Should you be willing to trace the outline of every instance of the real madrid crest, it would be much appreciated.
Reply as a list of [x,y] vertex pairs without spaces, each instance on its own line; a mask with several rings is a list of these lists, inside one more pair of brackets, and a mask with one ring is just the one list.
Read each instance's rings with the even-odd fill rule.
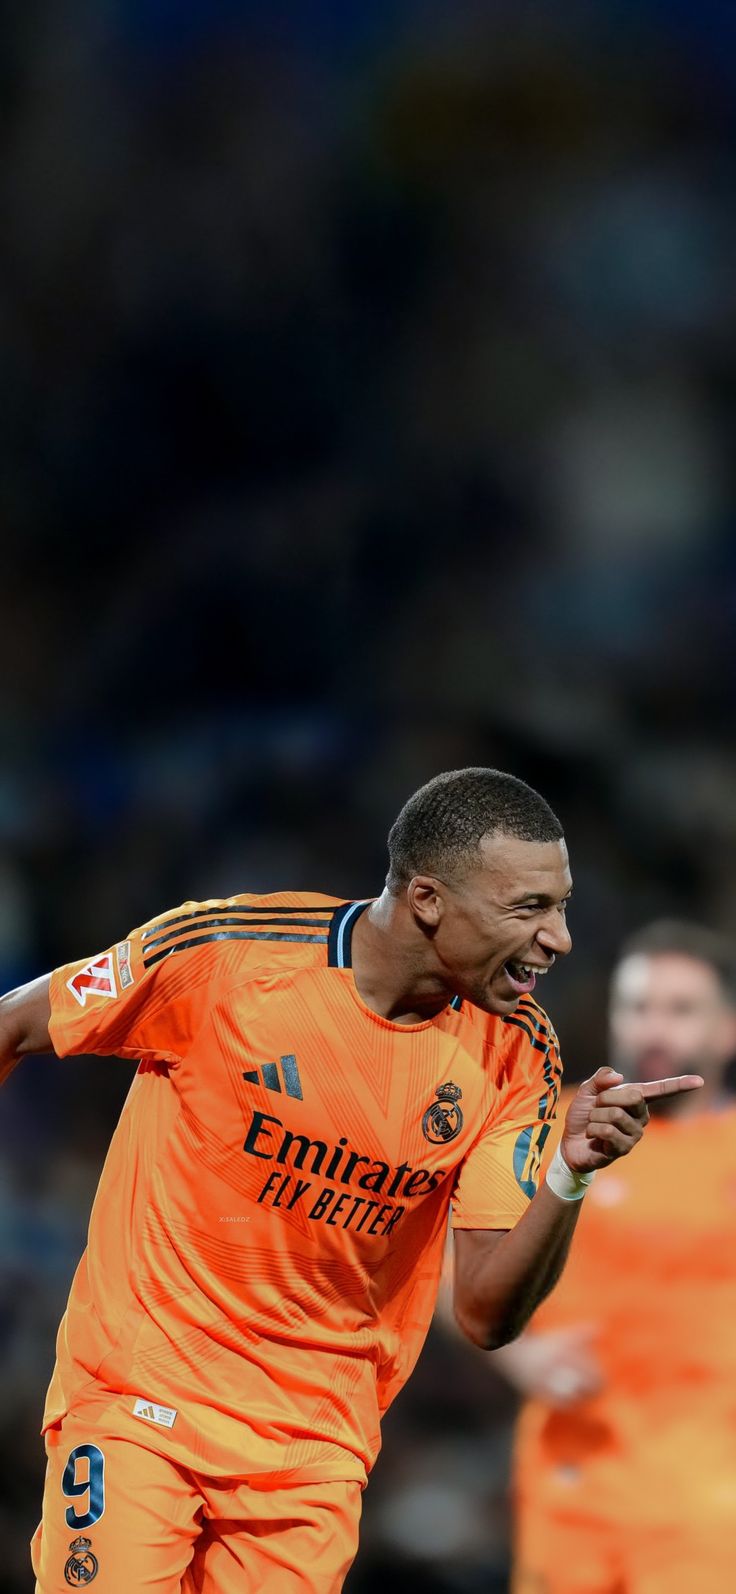
[[463,1112],[458,1104],[462,1094],[462,1089],[452,1082],[447,1082],[436,1089],[435,1094],[437,1098],[425,1111],[422,1121],[423,1134],[428,1141],[437,1144],[444,1144],[455,1138],[463,1127]]
[[91,1540],[81,1535],[71,1542],[69,1546],[71,1553],[64,1567],[64,1575],[67,1582],[74,1588],[80,1588],[90,1583],[96,1577],[98,1569],[98,1561],[91,1549]]

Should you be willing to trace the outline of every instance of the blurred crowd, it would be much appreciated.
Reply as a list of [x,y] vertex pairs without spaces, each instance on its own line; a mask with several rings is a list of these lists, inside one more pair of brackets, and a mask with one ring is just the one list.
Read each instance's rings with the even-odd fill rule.
[[[98,949],[182,898],[295,887],[355,896],[381,890],[386,829],[406,795],[438,769],[483,763],[508,768],[540,787],[564,819],[575,873],[574,957],[545,992],[574,1079],[604,1060],[606,973],[622,935],[653,915],[678,911],[732,931],[736,848],[735,670],[736,548],[730,439],[736,404],[734,286],[734,20],[716,0],[536,5],[527,0],[280,5],[29,0],[3,9],[0,508],[4,573],[0,589],[0,986]],[[6,1594],[29,1587],[25,1542],[38,1514],[43,1458],[37,1430],[56,1332],[107,1141],[131,1075],[129,1064],[27,1062],[4,1093],[0,1121],[0,1533]],[[505,1588],[509,1395],[487,1368],[436,1330],[416,1379],[389,1420],[350,1594],[403,1586],[420,1570],[425,1594]]]

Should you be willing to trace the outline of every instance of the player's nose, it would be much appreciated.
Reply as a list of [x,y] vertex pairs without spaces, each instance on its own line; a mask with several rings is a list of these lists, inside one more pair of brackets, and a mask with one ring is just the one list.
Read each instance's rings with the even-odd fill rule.
[[564,918],[559,913],[555,913],[555,918],[545,922],[538,930],[537,939],[544,950],[552,953],[556,956],[566,956],[572,948],[572,937]]

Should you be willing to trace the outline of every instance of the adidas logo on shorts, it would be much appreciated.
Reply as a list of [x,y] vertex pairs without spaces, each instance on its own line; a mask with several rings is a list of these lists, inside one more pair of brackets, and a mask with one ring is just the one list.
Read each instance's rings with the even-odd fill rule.
[[133,1411],[133,1415],[147,1421],[169,1428],[173,1427],[177,1414],[177,1410],[162,1406],[139,1397],[136,1400]]

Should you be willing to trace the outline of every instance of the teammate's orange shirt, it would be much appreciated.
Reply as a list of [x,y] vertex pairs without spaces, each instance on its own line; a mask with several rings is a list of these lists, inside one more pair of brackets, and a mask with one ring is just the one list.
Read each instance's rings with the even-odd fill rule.
[[[590,1508],[598,1516],[683,1517],[696,1514],[735,1517],[736,1497],[736,1106],[670,1118],[653,1114],[641,1150],[597,1174],[585,1199],[571,1254],[560,1282],[532,1320],[530,1332],[586,1323],[599,1325],[592,1348],[601,1366],[605,1386],[599,1395],[562,1409],[531,1400],[524,1409],[517,1453],[520,1494],[548,1495],[568,1512]],[[576,1487],[579,1467],[589,1486],[586,1506]]]
[[[141,1060],[109,1150],[91,1217],[88,1246],[76,1273],[59,1338],[44,1427],[101,1389],[130,1398],[129,1436],[213,1475],[277,1474],[295,1479],[364,1479],[379,1449],[379,1418],[414,1367],[432,1315],[450,1201],[456,1226],[508,1229],[527,1208],[556,1100],[561,1064],[546,1015],[527,997],[507,1021],[455,1001],[431,1022],[401,1026],[376,1015],[359,997],[351,970],[351,929],[364,906],[313,894],[284,894],[183,904],[98,957],[56,970],[51,981],[51,1038],[58,1055],[91,1052]],[[133,1414],[136,1400],[177,1412],[168,1429]]]

